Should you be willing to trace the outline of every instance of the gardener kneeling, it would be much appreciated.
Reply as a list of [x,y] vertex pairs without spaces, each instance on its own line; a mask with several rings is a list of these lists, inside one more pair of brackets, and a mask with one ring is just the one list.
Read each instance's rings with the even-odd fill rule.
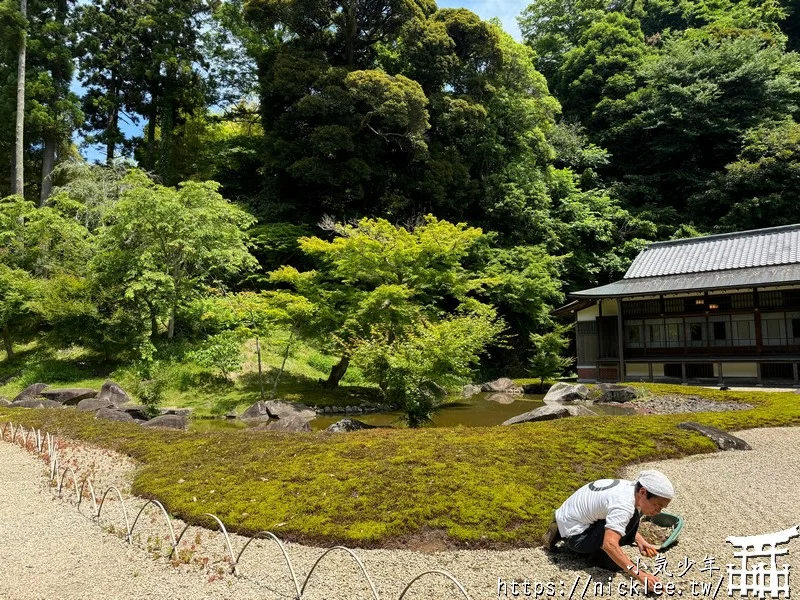
[[669,504],[674,495],[674,489],[668,478],[661,472],[654,470],[645,470],[640,473],[636,481],[617,479],[601,479],[585,485],[572,494],[555,512],[555,517],[544,537],[545,546],[551,551],[560,539],[564,540],[566,547],[578,553],[590,556],[594,565],[613,570],[621,570],[637,578],[651,591],[659,581],[655,576],[637,568],[620,546],[635,543],[643,556],[655,557],[658,550],[638,533],[640,515],[656,516]]

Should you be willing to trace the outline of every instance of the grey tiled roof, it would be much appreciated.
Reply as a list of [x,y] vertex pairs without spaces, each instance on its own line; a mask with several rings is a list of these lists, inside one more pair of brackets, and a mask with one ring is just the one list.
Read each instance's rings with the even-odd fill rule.
[[703,289],[729,289],[800,283],[800,224],[649,244],[636,258],[623,279],[604,286],[570,293],[570,297],[587,299],[684,292]]
[[636,258],[623,278],[628,279],[681,274],[697,273],[735,269],[800,263],[800,224],[788,226],[656,243],[649,244]]
[[765,286],[794,284],[800,281],[800,264],[791,264],[762,267],[756,267],[699,273],[694,273],[643,278],[623,279],[606,285],[577,292],[569,293],[570,297],[580,299],[651,295],[702,290],[749,288]]

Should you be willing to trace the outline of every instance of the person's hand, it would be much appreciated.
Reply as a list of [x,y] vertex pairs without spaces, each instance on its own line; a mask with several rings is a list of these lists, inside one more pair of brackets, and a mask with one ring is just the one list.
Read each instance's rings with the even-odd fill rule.
[[655,589],[655,584],[661,582],[658,578],[651,574],[642,572],[642,578],[641,580],[645,587],[648,596],[652,595],[656,595],[660,596],[663,592],[663,587],[659,587],[660,591],[656,592]]
[[642,555],[650,558],[655,557],[658,553],[658,548],[652,544],[651,544],[643,540],[641,542],[637,540],[637,546],[639,551]]

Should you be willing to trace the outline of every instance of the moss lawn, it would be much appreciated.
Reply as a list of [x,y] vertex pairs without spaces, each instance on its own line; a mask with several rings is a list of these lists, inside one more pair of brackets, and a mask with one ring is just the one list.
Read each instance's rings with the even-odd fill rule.
[[94,420],[92,415],[74,411],[0,409],[0,419],[37,427],[132,456],[141,463],[134,480],[134,493],[162,501],[172,513],[192,523],[206,524],[205,511],[218,515],[229,529],[248,534],[270,529],[285,539],[325,545],[340,543],[358,547],[398,546],[423,531],[438,531],[454,547],[504,547],[536,545],[554,509],[575,489],[591,479],[614,476],[625,465],[647,460],[672,458],[715,451],[713,443],[700,435],[676,428],[679,421],[692,420],[730,430],[800,424],[800,396],[793,393],[748,393],[676,386],[646,385],[652,393],[690,394],[718,400],[754,403],[754,409],[736,412],[572,418],[507,427],[402,429],[382,429],[346,434],[325,433],[289,434],[240,430],[186,432],[144,429],[134,425]]

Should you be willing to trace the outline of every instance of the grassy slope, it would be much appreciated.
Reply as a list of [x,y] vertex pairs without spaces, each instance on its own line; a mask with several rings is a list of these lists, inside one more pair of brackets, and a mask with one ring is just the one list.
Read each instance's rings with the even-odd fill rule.
[[[134,483],[136,493],[162,500],[172,512],[195,523],[204,523],[203,512],[217,513],[229,528],[249,534],[264,529],[279,532],[283,538],[324,543],[342,542],[359,547],[387,544],[427,528],[442,529],[456,545],[535,545],[554,508],[578,486],[594,478],[614,475],[622,466],[640,461],[714,451],[714,445],[702,436],[675,428],[687,415],[576,418],[506,427],[408,430],[378,430],[349,434],[286,434],[240,431],[177,432],[144,430],[135,426],[95,421],[90,416],[67,411],[1,411],[0,420],[12,419],[123,452],[142,461]],[[765,426],[800,424],[800,403],[796,394],[737,393],[673,386],[649,386],[654,392],[691,393],[719,400],[747,401],[757,406],[749,411],[692,414],[690,419],[731,430]]]
[[[86,387],[99,389],[106,379],[116,380],[126,389],[132,390],[135,375],[130,367],[106,362],[78,347],[57,350],[33,342],[17,346],[14,360],[0,359],[0,396],[11,398],[32,383],[43,382],[55,387]],[[167,382],[163,406],[193,408],[196,416],[221,415],[233,410],[240,412],[257,400],[260,395],[254,344],[250,342],[246,344],[244,369],[231,380],[225,380],[208,370],[181,358],[182,351],[172,360],[163,360],[158,374]],[[356,400],[375,401],[379,399],[377,390],[366,385],[357,369],[351,367],[346,375],[341,389],[323,394],[317,380],[324,379],[337,359],[320,353],[301,343],[297,345],[288,361],[277,391],[279,398],[311,404],[350,405]],[[282,359],[281,339],[273,344],[262,346],[265,391],[268,397]]]

